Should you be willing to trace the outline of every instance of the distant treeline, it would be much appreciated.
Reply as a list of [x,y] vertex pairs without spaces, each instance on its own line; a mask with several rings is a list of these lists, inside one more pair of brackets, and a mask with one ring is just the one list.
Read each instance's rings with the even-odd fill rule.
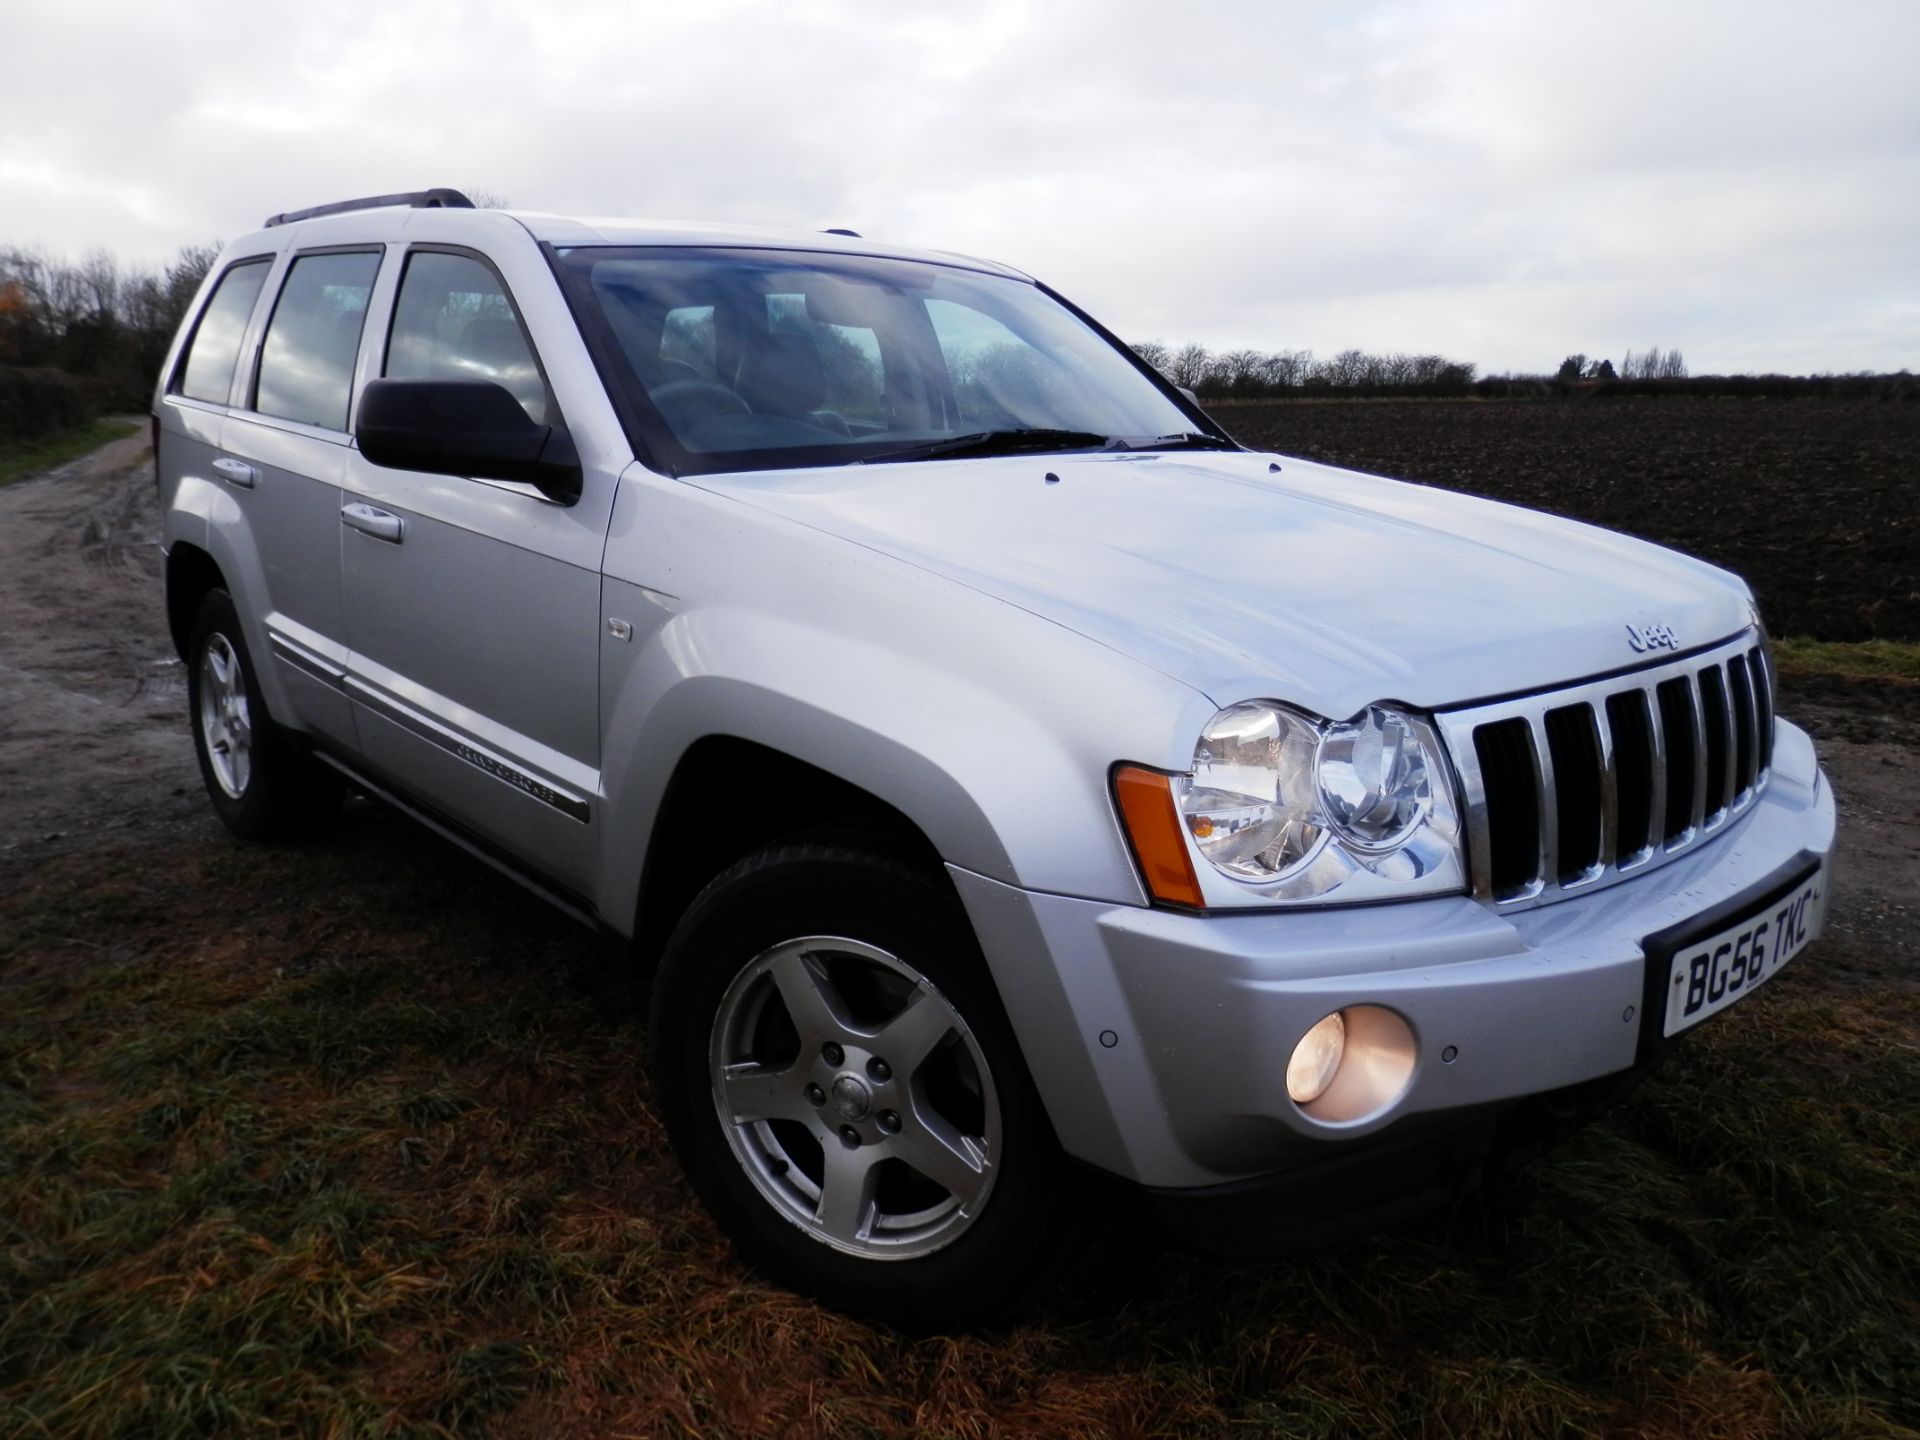
[[1402,393],[1460,396],[1471,392],[1476,372],[1475,365],[1438,355],[1372,354],[1353,348],[1322,359],[1308,350],[1261,351],[1244,349],[1216,353],[1196,344],[1174,347],[1155,341],[1133,343],[1134,351],[1175,383],[1210,399],[1247,399],[1336,392],[1347,397]]
[[[128,265],[105,251],[93,251],[76,263],[38,250],[0,248],[0,442],[79,425],[106,411],[144,411],[172,336],[220,247],[211,244],[184,247],[170,264],[154,269]],[[1323,358],[1307,350],[1213,352],[1195,343],[1177,347],[1151,341],[1133,345],[1134,350],[1172,380],[1212,402],[1283,398],[1470,397],[1505,399],[1650,395],[1745,396],[1824,395],[1912,399],[1920,387],[1911,374],[1689,376],[1679,350],[1626,352],[1617,370],[1611,361],[1570,354],[1553,375],[1478,375],[1475,364],[1435,354],[1375,354],[1351,348]]]
[[1575,397],[1681,396],[1752,397],[1811,396],[1920,399],[1920,379],[1904,370],[1893,374],[1858,373],[1791,376],[1776,374],[1690,376],[1680,350],[1653,346],[1642,352],[1627,351],[1619,364],[1578,354],[1566,357],[1556,373],[1477,375],[1476,365],[1437,355],[1373,354],[1352,348],[1324,358],[1306,350],[1213,352],[1195,343],[1178,347],[1152,341],[1135,343],[1130,348],[1171,380],[1211,402],[1266,399],[1429,397],[1542,400]]
[[31,436],[77,425],[110,410],[145,410],[171,338],[219,248],[215,245],[184,247],[172,263],[156,270],[127,265],[105,252],[94,251],[75,264],[42,251],[0,249],[0,440]]

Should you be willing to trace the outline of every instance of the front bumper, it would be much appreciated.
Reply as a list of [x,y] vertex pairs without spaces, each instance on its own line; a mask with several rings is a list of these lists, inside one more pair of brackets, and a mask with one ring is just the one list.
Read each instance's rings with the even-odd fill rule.
[[[1388,905],[1203,917],[1025,891],[958,869],[952,871],[1059,1139],[1070,1155],[1156,1191],[1211,1189],[1403,1145],[1411,1135],[1512,1107],[1510,1102],[1621,1076],[1642,1062],[1647,938],[1751,895],[1756,902],[1797,863],[1825,862],[1834,834],[1834,802],[1804,732],[1780,722],[1771,782],[1753,807],[1712,843],[1648,875],[1581,898],[1502,916],[1466,895]],[[1333,1009],[1377,1005],[1402,1019],[1416,1043],[1411,1072],[1398,1099],[1377,1112],[1334,1124],[1308,1115],[1286,1093],[1285,1063],[1299,1037]]]

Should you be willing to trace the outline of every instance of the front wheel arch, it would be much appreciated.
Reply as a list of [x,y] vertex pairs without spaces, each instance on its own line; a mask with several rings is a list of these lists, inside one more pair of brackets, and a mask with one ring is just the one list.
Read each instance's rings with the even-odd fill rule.
[[[702,890],[731,865],[767,844],[802,836],[851,838],[930,872],[943,865],[938,850],[915,821],[878,796],[834,774],[768,746],[728,735],[710,735],[687,747],[668,782],[647,843],[634,922],[635,953],[648,965],[658,959],[678,922]],[[779,803],[754,822],[746,825],[733,807],[713,804],[712,795],[731,792],[779,796]]]

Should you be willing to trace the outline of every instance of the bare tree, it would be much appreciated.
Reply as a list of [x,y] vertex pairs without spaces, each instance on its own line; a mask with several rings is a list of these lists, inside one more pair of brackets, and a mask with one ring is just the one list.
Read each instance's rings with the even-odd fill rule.
[[1182,347],[1172,357],[1169,375],[1176,385],[1197,389],[1208,379],[1212,357],[1205,347],[1191,343]]
[[1168,371],[1171,355],[1169,348],[1162,342],[1154,340],[1150,341],[1130,343],[1130,348],[1146,363],[1164,374]]

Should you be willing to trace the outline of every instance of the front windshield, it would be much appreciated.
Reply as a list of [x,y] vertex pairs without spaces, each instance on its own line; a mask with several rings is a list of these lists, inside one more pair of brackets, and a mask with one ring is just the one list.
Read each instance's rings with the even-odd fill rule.
[[1198,436],[1196,420],[1124,352],[1032,283],[957,266],[772,249],[592,248],[568,249],[560,258],[591,322],[602,321],[602,362],[657,461],[682,474],[1039,451],[1224,443],[1212,432]]

